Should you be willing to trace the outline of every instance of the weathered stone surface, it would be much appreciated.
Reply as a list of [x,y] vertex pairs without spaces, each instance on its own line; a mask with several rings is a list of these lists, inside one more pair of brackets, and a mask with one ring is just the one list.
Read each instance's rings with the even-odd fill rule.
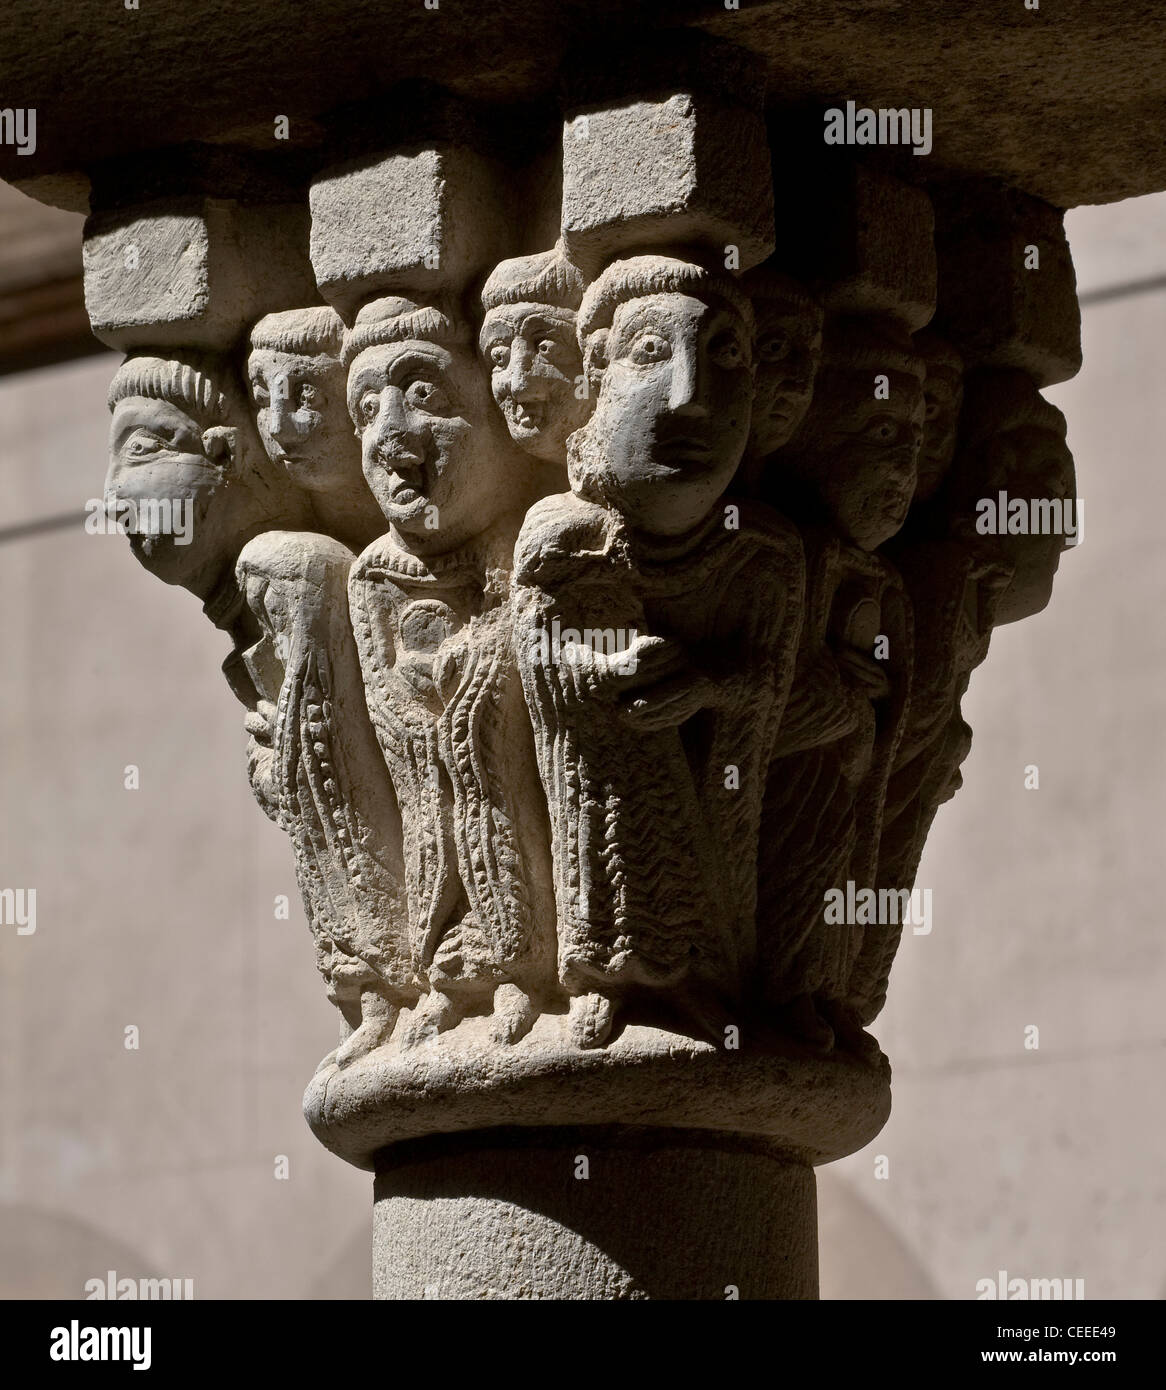
[[383,521],[381,511],[362,475],[359,443],[355,442],[346,402],[346,373],[340,358],[344,324],[332,309],[320,306],[267,314],[250,330],[247,378],[259,433],[271,462],[285,472],[290,483],[307,493],[320,528],[358,551],[381,532]]
[[[655,56],[567,80],[561,165],[553,154],[564,111],[543,108],[509,150],[510,168],[466,136],[457,104],[417,94],[404,143],[405,95],[395,94],[381,151],[355,116],[348,159],[301,181],[323,307],[293,277],[261,315],[213,273],[215,237],[176,290],[187,317],[167,317],[152,278],[122,316],[182,341],[129,359],[113,384],[112,498],[195,504],[191,545],[156,528],[133,545],[148,569],[195,592],[234,642],[228,673],[246,712],[248,772],[259,806],[289,835],[320,972],[346,1030],[309,1085],[304,1109],[324,1145],[382,1176],[386,1291],[404,1297],[433,1282],[464,1297],[491,1291],[488,1253],[476,1245],[461,1277],[433,1273],[427,1242],[463,1216],[482,1239],[522,1226],[496,1265],[503,1295],[628,1296],[698,1288],[700,1235],[671,1283],[658,1268],[644,1281],[572,1226],[572,1197],[520,1218],[521,1196],[562,1150],[554,1137],[499,1200],[423,1209],[397,1181],[404,1142],[481,1130],[629,1126],[708,1133],[706,1146],[679,1139],[678,1203],[688,1210],[699,1175],[714,1172],[732,1208],[758,1144],[783,1157],[795,1270],[763,1288],[805,1295],[807,1166],[844,1156],[877,1134],[889,1107],[889,1068],[868,1028],[882,1007],[924,840],[937,807],[955,790],[969,738],[960,703],[995,626],[1036,613],[1049,599],[1074,479],[1061,416],[1039,396],[1039,383],[1072,366],[1076,331],[1058,213],[1011,191],[989,200],[986,231],[966,223],[979,187],[901,177],[849,150],[816,184],[805,176],[822,152],[765,128],[753,60],[715,43],[671,40]],[[981,524],[1005,492],[1034,520],[1022,528]],[[770,237],[769,173],[799,200]],[[1027,235],[1039,237],[1047,269],[1017,271],[1014,254]],[[629,1175],[660,1173],[633,1145],[623,1166]],[[197,353],[206,333],[235,355]],[[258,246],[242,272],[269,276]],[[749,1283],[767,1257],[751,1243]]]
[[[816,1299],[818,1287],[814,1176],[811,1169],[761,1145],[678,1132],[599,1130],[486,1134],[471,1146],[445,1144],[405,1150],[377,1170],[375,1216],[374,1296],[385,1299],[696,1299]],[[453,1245],[463,1253],[455,1263],[444,1254]]]
[[568,86],[563,133],[562,237],[569,257],[595,272],[621,250],[684,244],[700,246],[722,263],[748,270],[773,250],[773,202],[760,73],[736,48],[709,44],[661,44],[659,38],[643,51],[620,52],[615,63],[596,61]]
[[362,302],[385,292],[422,297],[450,289],[460,294],[471,277],[494,263],[506,242],[499,168],[469,149],[440,146],[356,161],[321,172],[311,184],[311,257],[320,291],[349,323]]
[[1011,189],[977,185],[942,194],[938,200],[937,250],[942,272],[943,291],[934,326],[956,343],[968,366],[1014,368],[1026,372],[1042,387],[1071,378],[1081,368],[1080,319],[1074,271],[1059,211]]
[[[322,143],[322,118],[342,101],[377,100],[391,84],[421,77],[497,103],[545,100],[572,49],[602,34],[692,25],[746,47],[767,61],[767,104],[807,112],[810,135],[820,141],[822,109],[847,96],[869,106],[932,106],[936,149],[927,163],[958,174],[996,177],[1059,208],[1129,197],[1166,187],[1166,150],[1152,136],[1166,92],[1166,57],[1159,0],[1134,0],[1099,11],[1094,0],[1058,0],[1033,13],[1015,0],[983,0],[956,24],[946,8],[856,0],[823,7],[819,0],[757,0],[733,11],[704,0],[591,0],[583,6],[547,6],[543,0],[487,0],[431,10],[412,0],[331,0],[300,8],[274,44],[267,0],[192,0],[180,10],[157,6],[111,16],[107,0],[79,0],[58,9],[22,0],[9,14],[0,55],[0,87],[8,103],[40,109],[37,150],[31,157],[0,146],[0,178],[37,182],[38,195],[84,212],[87,170],[96,162],[159,146],[228,139],[247,148],[275,151],[274,117],[289,114],[289,144],[308,151]],[[126,121],[124,86],[109,77],[132,72],[135,119]]]
[[799,216],[781,219],[776,262],[820,293],[828,310],[838,314],[884,314],[899,321],[907,331],[914,332],[929,324],[936,306],[936,260],[933,210],[926,192],[868,167],[845,165],[838,171],[818,159],[809,159],[794,187],[801,193]]
[[889,1066],[881,1054],[861,1060],[839,1049],[825,1054],[770,1029],[743,1034],[740,1050],[692,1038],[691,1031],[629,1024],[602,1047],[579,1048],[566,1015],[543,1015],[517,1044],[500,1048],[490,1019],[470,1018],[432,1047],[404,1047],[402,1037],[339,1068],[326,1058],[306,1090],[303,1110],[319,1141],[356,1167],[374,1169],[379,1152],[402,1140],[506,1125],[643,1124],[749,1135],[770,1140],[808,1165],[829,1162],[865,1146],[883,1128],[890,1111]]
[[306,304],[316,295],[307,260],[307,220],[303,206],[247,206],[231,199],[189,198],[94,213],[87,221],[83,248],[86,304],[94,334],[109,346],[123,349],[180,346],[229,350],[248,326],[266,312],[286,307],[289,294]]

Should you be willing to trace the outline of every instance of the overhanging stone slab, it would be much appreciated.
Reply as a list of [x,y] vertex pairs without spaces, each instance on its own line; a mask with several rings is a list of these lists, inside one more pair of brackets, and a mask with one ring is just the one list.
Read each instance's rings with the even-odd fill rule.
[[36,152],[21,156],[12,146],[0,146],[0,176],[51,203],[85,211],[85,172],[99,160],[168,145],[208,142],[271,150],[278,115],[289,117],[288,141],[306,151],[322,142],[322,120],[340,102],[371,100],[395,82],[424,78],[493,102],[544,102],[552,96],[567,52],[609,33],[613,44],[643,28],[698,26],[764,57],[770,108],[800,109],[819,124],[823,107],[849,98],[871,107],[933,107],[935,149],[927,162],[958,173],[995,177],[1059,207],[1115,200],[1166,188],[1166,144],[1159,135],[1166,94],[1166,16],[1157,0],[1099,6],[1091,0],[1057,0],[1031,12],[1017,0],[980,0],[973,6],[924,6],[905,0],[745,0],[733,11],[707,0],[604,0],[548,5],[542,0],[490,0],[429,10],[417,0],[322,0],[276,22],[266,0],[191,0],[180,7],[145,6],[133,12],[100,0],[47,7],[34,0],[16,0],[6,11],[0,57],[0,89],[5,105],[38,110]]

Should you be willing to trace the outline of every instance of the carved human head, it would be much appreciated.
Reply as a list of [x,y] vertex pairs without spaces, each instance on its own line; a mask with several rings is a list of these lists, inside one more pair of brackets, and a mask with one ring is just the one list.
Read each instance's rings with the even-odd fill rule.
[[699,524],[732,481],[748,439],[753,377],[751,350],[754,314],[747,298],[731,278],[684,260],[654,254],[612,262],[589,287],[580,310],[577,332],[596,409],[587,424],[572,437],[569,473],[573,491],[620,511],[634,528],[658,535],[679,535]]
[[591,409],[590,396],[577,388],[582,379],[582,360],[576,337],[576,315],[585,289],[582,273],[558,249],[503,261],[496,266],[483,287],[481,301],[485,316],[479,336],[480,351],[490,371],[491,391],[515,443],[534,457],[566,468],[566,438],[586,421]]
[[[949,492],[954,532],[985,558],[1012,572],[996,603],[994,623],[1008,624],[1041,611],[1048,604],[1061,553],[1067,547],[1065,501],[1075,502],[1075,472],[1064,415],[1042,397],[1033,380],[1021,370],[981,370],[967,378],[960,440]],[[1074,528],[1078,517],[1074,506],[1071,520]],[[1054,529],[1059,514],[1062,529]]]
[[363,474],[399,542],[419,553],[442,553],[468,542],[516,506],[521,489],[512,469],[514,451],[472,347],[470,326],[442,309],[391,296],[363,305],[345,336],[342,358],[348,371],[347,398],[349,412],[361,441]]
[[915,349],[923,358],[926,370],[924,380],[925,412],[923,436],[917,463],[916,503],[929,501],[938,491],[951,465],[955,452],[963,393],[963,359],[954,346],[931,330],[924,330],[914,336]]
[[301,308],[270,314],[257,321],[251,331],[246,373],[258,430],[269,458],[297,484],[313,493],[348,488],[360,475],[359,449],[354,445],[345,394],[345,371],[340,359],[344,325],[336,311],[326,306]]
[[915,488],[917,455],[922,439],[924,415],[923,360],[914,352],[908,332],[886,316],[830,319],[825,330],[821,361],[811,406],[797,434],[780,456],[780,470],[814,497],[819,508],[850,544],[872,551],[897,532],[905,520]]
[[[143,353],[129,355],[115,374],[108,394],[111,411],[110,460],[105,489],[107,506],[133,505],[140,528],[130,533],[131,547],[141,563],[165,582],[183,586],[206,600],[231,572],[240,548],[250,537],[272,525],[304,525],[308,512],[304,495],[276,473],[263,450],[228,361],[213,354],[176,351],[166,358]],[[165,518],[164,502],[174,517],[178,507],[191,523],[187,534],[142,525],[144,518]]]
[[755,317],[754,355],[756,366],[750,442],[751,455],[765,459],[790,441],[809,408],[821,352],[823,311],[817,300],[795,280],[763,264],[742,277],[742,286],[752,299]]

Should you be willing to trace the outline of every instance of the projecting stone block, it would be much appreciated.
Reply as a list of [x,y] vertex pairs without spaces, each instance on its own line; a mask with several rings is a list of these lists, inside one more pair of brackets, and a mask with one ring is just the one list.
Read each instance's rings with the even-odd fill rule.
[[230,199],[192,198],[162,200],[132,208],[93,213],[86,224],[83,250],[85,301],[94,334],[107,345],[123,350],[177,345],[222,350],[232,347],[244,330],[266,312],[318,300],[307,256],[308,219],[304,208],[288,205],[244,205]]
[[350,324],[362,302],[379,295],[394,294],[423,299],[441,291],[462,292],[470,279],[492,266],[506,251],[506,235],[499,170],[493,161],[471,150],[454,146],[436,146],[352,161],[322,172],[311,186],[311,258],[320,292]]
[[823,181],[819,164],[807,165],[803,177],[791,174],[789,189],[797,193],[795,214],[779,226],[777,258],[789,272],[821,293],[828,311],[839,315],[888,314],[913,333],[927,324],[934,313],[936,294],[936,265],[933,210],[928,194],[895,178],[870,169],[850,166],[832,181]]
[[596,270],[619,253],[658,246],[703,244],[720,258],[728,245],[737,247],[738,259],[729,269],[748,269],[771,254],[774,234],[773,201],[768,143],[760,106],[695,87],[631,101],[580,105],[568,110],[563,133],[562,237],[572,261]]
[[1042,387],[1074,377],[1081,365],[1080,316],[1074,271],[1060,211],[1026,195],[993,185],[974,184],[937,196],[937,246],[940,270],[940,301],[936,319],[943,333],[958,346],[968,365],[1025,370]]

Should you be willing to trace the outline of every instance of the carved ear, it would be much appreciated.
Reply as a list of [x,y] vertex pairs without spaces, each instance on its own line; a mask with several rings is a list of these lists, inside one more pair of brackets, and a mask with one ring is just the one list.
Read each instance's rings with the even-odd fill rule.
[[237,473],[238,453],[238,428],[227,426],[213,426],[202,432],[202,442],[207,458],[216,463],[228,473]]

